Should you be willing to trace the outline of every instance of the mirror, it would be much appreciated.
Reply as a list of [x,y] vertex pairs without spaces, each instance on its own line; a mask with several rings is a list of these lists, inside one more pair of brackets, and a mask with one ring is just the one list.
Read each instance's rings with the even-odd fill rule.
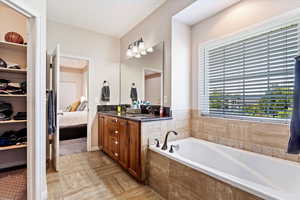
[[135,58],[135,57],[128,59],[121,64],[121,79],[120,83],[121,93],[121,104],[132,104],[133,100],[145,101],[149,101],[151,105],[162,105],[163,99],[163,88],[164,73],[163,69],[164,53],[164,43],[162,42],[153,47],[153,52],[147,52],[147,55],[144,55],[139,58]]

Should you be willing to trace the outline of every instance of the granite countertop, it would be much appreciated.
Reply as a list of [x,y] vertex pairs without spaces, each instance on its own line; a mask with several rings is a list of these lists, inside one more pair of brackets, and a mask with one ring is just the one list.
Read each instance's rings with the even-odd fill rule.
[[125,114],[127,113],[118,114],[117,112],[113,111],[98,111],[98,114],[108,115],[108,116],[120,118],[124,119],[129,120],[140,122],[145,122],[158,121],[167,120],[171,120],[174,118],[170,117],[163,117],[157,116],[150,114]]

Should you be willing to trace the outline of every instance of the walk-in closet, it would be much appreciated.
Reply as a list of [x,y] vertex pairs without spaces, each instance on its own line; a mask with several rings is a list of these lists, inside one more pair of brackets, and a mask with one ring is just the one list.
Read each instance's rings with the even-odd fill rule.
[[0,32],[0,199],[15,200],[26,199],[27,191],[27,119],[27,84],[29,80],[26,72],[30,69],[27,65],[27,47],[28,35],[27,33],[28,19],[24,16],[4,4],[0,3],[0,17],[1,21]]

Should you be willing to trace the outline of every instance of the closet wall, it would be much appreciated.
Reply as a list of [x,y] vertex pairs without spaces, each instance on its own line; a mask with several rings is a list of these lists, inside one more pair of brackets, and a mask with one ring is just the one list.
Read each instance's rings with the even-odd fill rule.
[[[0,79],[10,80],[13,83],[19,83],[23,82],[27,80],[26,66],[27,60],[27,49],[26,45],[17,45],[4,42],[4,37],[7,32],[16,32],[23,36],[25,43],[27,40],[27,18],[2,4],[0,4],[0,19],[8,19],[1,21],[0,32],[0,57],[8,64],[17,64],[23,69],[19,70],[8,70],[4,68],[0,68]],[[9,146],[0,146],[0,169],[2,169],[26,164],[26,145],[13,145]],[[0,94],[0,102],[11,103],[13,111],[13,116],[18,112],[26,112],[27,108],[27,104],[26,95],[12,95]],[[12,120],[8,121],[0,121],[0,136],[9,131],[17,131],[22,129],[26,127],[26,120],[21,120],[15,121]]]

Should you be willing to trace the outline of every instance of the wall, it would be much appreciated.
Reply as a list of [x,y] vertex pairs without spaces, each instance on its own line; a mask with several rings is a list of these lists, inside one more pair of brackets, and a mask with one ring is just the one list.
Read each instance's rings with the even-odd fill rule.
[[27,42],[27,19],[22,15],[18,13],[13,10],[8,8],[6,5],[0,4],[0,19],[10,19],[8,20],[2,20],[1,22],[0,37],[0,41],[4,41],[5,34],[8,32],[16,32],[18,33],[23,37],[25,42]]
[[119,78],[120,44],[120,40],[116,38],[78,28],[71,26],[50,21],[47,22],[47,35],[48,49],[50,52],[55,48],[56,44],[60,44],[61,48],[61,53],[68,55],[86,57],[91,59],[89,83],[89,111],[90,109],[89,120],[92,121],[92,148],[97,148],[98,144],[98,124],[97,126],[98,121],[96,117],[97,109],[97,105],[100,101],[100,91],[103,81],[106,80],[110,83],[111,95],[111,104],[119,104]]
[[60,100],[60,109],[62,110],[76,101],[80,101],[80,98],[83,96],[86,89],[84,87],[88,86],[84,83],[84,75],[83,71],[79,70],[73,70],[69,68],[63,68],[65,69],[60,72]]
[[196,0],[169,0],[134,28],[126,34],[121,38],[121,60],[122,62],[126,60],[126,52],[129,43],[136,40],[142,36],[146,44],[146,47],[150,47],[155,45],[162,41],[166,42],[165,43],[165,61],[164,63],[165,67],[164,88],[164,92],[165,100],[164,105],[169,106],[171,105],[171,49],[172,27],[172,16]]
[[300,1],[296,0],[290,0],[288,3],[284,0],[244,0],[239,3],[208,19],[207,19],[192,27],[192,92],[193,96],[192,107],[194,110],[192,114],[193,118],[191,126],[192,128],[192,136],[197,137],[218,143],[264,154],[294,161],[298,161],[300,157],[293,155],[289,155],[285,153],[287,146],[289,135],[289,129],[288,125],[281,124],[263,123],[227,119],[200,117],[197,110],[200,103],[198,99],[198,92],[201,88],[198,88],[198,72],[199,60],[198,49],[201,44],[210,40],[214,40],[239,31],[249,26],[256,24],[294,9],[300,7]]
[[191,27],[173,19],[172,32],[172,110],[183,110],[190,109],[191,105],[191,94],[190,90],[191,86],[191,33]]

